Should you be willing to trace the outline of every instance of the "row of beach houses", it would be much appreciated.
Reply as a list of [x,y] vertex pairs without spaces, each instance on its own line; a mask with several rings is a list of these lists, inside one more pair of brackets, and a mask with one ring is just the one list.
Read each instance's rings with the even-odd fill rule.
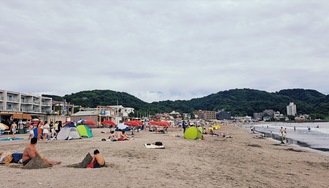
[[12,121],[23,122],[31,121],[34,116],[43,121],[53,122],[58,121],[66,121],[66,117],[70,116],[73,121],[77,121],[81,119],[87,119],[94,122],[101,122],[105,120],[110,120],[114,122],[125,121],[123,120],[127,119],[130,113],[134,113],[134,108],[126,107],[121,105],[105,106],[99,106],[96,108],[80,108],[80,111],[75,113],[74,110],[75,106],[73,104],[69,104],[64,101],[55,101],[51,98],[37,95],[5,90],[0,90],[0,122],[10,124]]

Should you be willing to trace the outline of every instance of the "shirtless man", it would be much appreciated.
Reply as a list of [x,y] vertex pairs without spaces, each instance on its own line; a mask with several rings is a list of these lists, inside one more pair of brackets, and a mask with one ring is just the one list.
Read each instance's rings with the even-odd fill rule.
[[[37,155],[41,156],[37,150],[36,147],[37,142],[37,138],[32,138],[29,145],[26,147],[23,153],[22,160],[23,165],[26,165],[31,159]],[[52,161],[47,160],[49,159],[43,158],[46,163],[52,166],[53,165],[59,164],[62,162]]]
[[104,156],[99,152],[100,151],[96,149],[94,152],[94,155],[92,160],[90,164],[93,164],[93,168],[99,168],[104,167],[105,163],[105,161]]

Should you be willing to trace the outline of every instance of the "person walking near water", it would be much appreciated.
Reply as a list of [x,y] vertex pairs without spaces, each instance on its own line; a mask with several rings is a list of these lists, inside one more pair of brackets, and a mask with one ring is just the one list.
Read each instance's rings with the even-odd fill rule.
[[284,128],[282,127],[280,128],[281,138],[281,144],[284,144]]
[[283,130],[282,139],[284,143],[285,141],[286,145],[288,143],[287,136],[287,132],[285,127]]

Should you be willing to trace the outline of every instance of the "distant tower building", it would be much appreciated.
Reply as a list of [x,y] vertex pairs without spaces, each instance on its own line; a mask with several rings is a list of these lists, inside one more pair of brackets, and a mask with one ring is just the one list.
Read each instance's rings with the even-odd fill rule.
[[289,102],[291,103],[287,106],[287,115],[290,116],[296,116],[297,113],[296,106],[293,102]]

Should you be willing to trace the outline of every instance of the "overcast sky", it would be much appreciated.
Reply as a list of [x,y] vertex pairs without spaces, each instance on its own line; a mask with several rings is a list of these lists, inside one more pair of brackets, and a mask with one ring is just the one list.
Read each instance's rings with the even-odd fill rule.
[[123,0],[30,0],[0,0],[0,89],[35,94],[50,94],[62,96],[87,90],[104,89],[128,93],[148,102],[167,100],[186,100],[236,88],[250,88],[271,92],[294,88],[314,89],[324,94],[329,94],[329,0],[186,0],[137,0],[133,1]]

